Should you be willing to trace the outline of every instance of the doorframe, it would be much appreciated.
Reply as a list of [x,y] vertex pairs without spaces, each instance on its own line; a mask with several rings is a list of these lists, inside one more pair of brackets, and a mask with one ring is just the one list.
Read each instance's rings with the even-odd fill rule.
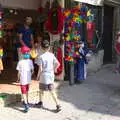
[[[108,61],[108,63],[107,63],[107,61],[106,61],[103,59],[103,64],[107,64],[113,62],[113,48],[114,48],[114,45],[113,44],[114,43],[114,21],[116,20],[114,19],[114,14],[116,13],[114,11],[115,11],[115,6],[110,4],[104,4],[103,9],[102,9],[102,22],[103,24],[102,24],[102,31],[103,31],[103,46],[104,46],[104,41],[105,39],[104,39],[104,35],[105,33],[104,33],[105,31],[104,31],[105,23],[104,22],[106,22],[104,21],[104,17],[105,17],[105,5],[109,7],[113,8],[113,20],[112,20],[112,31],[111,31],[112,32],[112,36],[111,36],[112,38],[111,39],[112,41],[111,42],[113,42],[111,43],[111,51],[112,53],[111,53],[111,61]],[[105,53],[105,48],[103,47],[104,50],[104,53]],[[104,55],[105,55],[105,54]]]
[[[116,57],[115,52],[116,54],[114,47],[116,38],[116,34],[118,31],[119,29],[120,31],[120,25],[119,21],[120,17],[120,7],[119,9],[120,3],[117,3],[108,1],[104,1],[104,5],[107,5],[108,5],[114,8],[113,13],[113,24],[112,37],[112,62],[115,63],[116,59]],[[102,10],[103,20],[103,29],[104,27],[104,6],[103,7],[103,12]]]

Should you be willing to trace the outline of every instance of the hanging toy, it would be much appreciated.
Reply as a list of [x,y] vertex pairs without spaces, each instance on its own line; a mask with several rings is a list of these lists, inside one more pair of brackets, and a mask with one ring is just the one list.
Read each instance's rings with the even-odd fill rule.
[[88,9],[87,15],[88,19],[87,26],[87,42],[91,45],[93,42],[94,35],[95,29],[94,16],[92,13],[92,12],[91,8],[89,11]]
[[0,9],[0,38],[3,38],[3,29],[2,31],[3,23],[3,17],[2,19],[3,15],[3,11],[4,10]]
[[35,57],[36,59],[38,55],[36,49],[32,49],[30,52],[31,58],[35,59]]
[[3,50],[4,49],[0,48],[0,58],[4,57],[3,56]]
[[63,60],[62,49],[59,47],[58,46],[57,53],[57,58],[60,64],[60,66],[58,68],[56,73],[54,74],[56,75],[60,75],[62,73],[63,69]]
[[46,28],[48,31],[49,32],[52,34],[58,34],[62,32],[64,24],[64,19],[62,11],[62,9],[59,4],[57,0],[55,0],[52,5],[52,9],[51,7],[50,12],[48,18],[48,19],[45,26],[46,26]]

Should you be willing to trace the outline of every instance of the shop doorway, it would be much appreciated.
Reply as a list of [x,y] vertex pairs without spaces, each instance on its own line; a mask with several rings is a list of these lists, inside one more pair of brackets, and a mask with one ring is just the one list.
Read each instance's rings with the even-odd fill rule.
[[112,30],[113,32],[113,18],[114,14],[113,16],[114,11],[114,7],[107,5],[105,5],[104,8],[104,29],[103,38],[104,52],[104,64],[111,63],[112,61],[112,46],[113,34]]
[[[33,18],[33,24],[31,26],[33,30],[34,39],[35,41],[37,39],[36,34],[38,33],[34,31],[39,31],[37,30],[41,28],[39,28],[37,22],[38,15],[39,15],[37,11],[33,10],[23,10],[19,9],[15,10],[10,8],[4,8],[4,14],[3,27],[4,35],[2,39],[0,40],[2,40],[1,44],[3,48],[4,54],[2,61],[3,60],[4,71],[3,69],[2,74],[0,74],[0,85],[3,84],[11,84],[17,81],[17,75],[16,66],[18,61],[18,57],[17,50],[19,42],[18,37],[18,29],[19,29],[22,24],[23,26],[26,17],[29,16]],[[15,12],[10,12],[12,10]],[[7,9],[7,13],[5,12]]]

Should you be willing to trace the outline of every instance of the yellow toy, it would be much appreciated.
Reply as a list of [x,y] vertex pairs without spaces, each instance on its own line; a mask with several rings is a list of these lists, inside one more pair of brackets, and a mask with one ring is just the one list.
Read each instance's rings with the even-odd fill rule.
[[32,49],[30,52],[31,57],[34,59],[37,57],[37,53],[36,49]]
[[4,56],[3,55],[3,50],[4,49],[0,48],[0,57]]
[[0,75],[2,70],[3,70],[3,64],[2,60],[3,54],[3,50],[4,49],[0,48]]
[[92,9],[88,10],[87,15],[88,17],[92,15],[91,10]]

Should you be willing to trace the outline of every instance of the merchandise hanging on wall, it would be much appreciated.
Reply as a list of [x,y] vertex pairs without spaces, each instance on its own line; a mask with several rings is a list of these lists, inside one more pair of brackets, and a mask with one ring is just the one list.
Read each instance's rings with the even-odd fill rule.
[[87,12],[87,20],[88,18],[87,23],[87,42],[89,46],[90,48],[93,42],[95,31],[95,27],[94,18],[94,14],[92,13],[92,9],[89,9]]
[[0,38],[3,38],[3,10],[4,9],[0,8]]
[[44,23],[45,25],[45,23],[48,18],[48,16],[50,8],[50,1],[47,1],[44,7],[42,6],[42,2],[39,7],[38,9],[37,7],[37,11],[39,15],[38,16],[36,22],[37,20],[37,27],[38,31],[41,31],[42,33],[46,31],[45,28]]
[[82,41],[84,41],[90,49],[93,43],[95,31],[94,13],[89,7],[87,7],[89,6],[82,4],[84,5],[78,5],[73,8],[65,10],[64,12],[65,24],[65,34],[64,32],[65,36],[65,60],[71,62],[69,63],[73,63],[77,62],[75,61],[76,59],[75,58],[79,56],[78,50],[79,46],[79,42]]
[[76,6],[75,8],[69,10],[65,10],[64,14],[65,20],[65,48],[66,46],[65,55],[65,60],[69,61],[70,63],[74,63],[75,61],[74,57],[75,59],[78,55],[78,51],[77,53],[79,43],[82,39],[80,38],[82,38],[81,33],[81,25],[84,21],[83,20],[85,19],[83,19],[85,16],[84,17],[85,13],[81,14],[81,11],[80,6]]
[[60,6],[58,1],[56,0],[54,2],[53,0],[52,6],[49,12],[48,19],[46,22],[46,25],[45,25],[48,32],[50,32],[50,33],[55,35],[56,34],[60,34],[62,32],[64,24],[63,14],[61,6]]
[[63,80],[64,78],[64,43],[63,34],[61,34],[60,37],[59,41],[56,41],[54,45],[54,50],[53,50],[55,55],[58,60],[60,64],[60,65],[55,73],[56,79],[59,80]]

